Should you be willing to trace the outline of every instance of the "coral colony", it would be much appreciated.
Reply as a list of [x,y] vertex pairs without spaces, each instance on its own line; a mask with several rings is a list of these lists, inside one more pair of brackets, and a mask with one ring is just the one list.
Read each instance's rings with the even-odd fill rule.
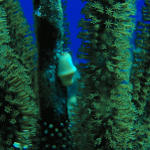
[[81,44],[79,49],[78,58],[81,62],[77,64],[73,63],[71,52],[69,45],[70,40],[68,36],[69,31],[66,13],[67,0],[33,0],[34,12],[34,23],[35,27],[36,41],[34,41],[30,30],[18,0],[0,0],[0,150],[150,150],[150,144],[150,64],[150,23],[150,0],[143,0],[144,4],[141,9],[141,21],[137,20],[136,15],[138,10],[136,7],[139,1],[133,0],[81,0],[85,4],[81,12],[83,15],[79,23],[80,31],[77,37],[81,39]]

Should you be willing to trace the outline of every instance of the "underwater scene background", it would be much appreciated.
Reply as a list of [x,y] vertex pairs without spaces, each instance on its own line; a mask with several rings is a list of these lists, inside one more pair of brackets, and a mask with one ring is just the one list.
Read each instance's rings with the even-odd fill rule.
[[0,0],[0,150],[150,150],[150,56],[150,0],[64,0]]

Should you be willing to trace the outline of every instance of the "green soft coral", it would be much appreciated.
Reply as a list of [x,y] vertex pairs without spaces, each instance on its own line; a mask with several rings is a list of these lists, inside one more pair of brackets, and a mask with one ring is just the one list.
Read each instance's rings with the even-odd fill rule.
[[[136,139],[135,138],[134,126],[135,116],[135,109],[133,104],[131,100],[132,98],[132,84],[130,83],[130,79],[131,57],[129,49],[131,48],[130,39],[135,28],[134,18],[129,16],[135,15],[135,10],[134,5],[135,1],[130,0],[125,2],[115,1],[107,1],[103,0],[101,1],[87,0],[85,6],[81,12],[85,15],[85,19],[82,19],[79,25],[83,28],[79,36],[82,40],[82,43],[80,48],[80,52],[85,52],[80,54],[79,58],[83,58],[88,60],[88,64],[81,64],[79,69],[80,69],[82,77],[81,79],[80,92],[78,98],[78,119],[81,122],[76,125],[77,129],[75,133],[77,146],[80,149],[88,149],[92,150],[97,149],[104,149],[108,150],[113,149],[117,150],[124,149],[132,149],[133,145],[132,140]],[[77,130],[80,130],[80,136],[77,131]],[[83,83],[86,85],[82,88]],[[81,136],[83,132],[85,136]]]
[[[21,45],[28,48],[23,52],[21,48],[20,51],[19,53],[15,50],[18,48],[17,45],[11,45],[14,40],[9,31],[14,30],[18,32],[16,28],[20,29],[20,25],[15,28],[11,26],[9,18],[12,16],[8,13],[12,10],[11,9],[10,5],[12,5],[17,1],[11,1],[13,3],[9,4],[10,1],[3,1],[5,2],[0,3],[0,58],[0,91],[1,89],[0,95],[1,99],[0,100],[0,122],[1,130],[0,128],[1,136],[2,140],[0,142],[0,146],[7,148],[12,149],[12,144],[16,142],[20,143],[20,148],[25,146],[32,147],[32,142],[33,138],[37,133],[37,120],[39,116],[39,111],[35,95],[32,89],[32,78],[29,74],[30,71],[26,65],[24,66],[23,56],[26,54],[29,47],[26,44]],[[22,33],[26,31],[24,30],[20,32]],[[9,5],[9,11],[7,8]],[[21,51],[22,55],[19,55]],[[29,53],[30,61],[31,57]],[[29,62],[26,60],[28,65]],[[14,14],[17,15],[18,12]],[[24,36],[27,34],[25,32]],[[30,44],[30,39],[29,42]],[[16,41],[19,42],[21,41]]]

